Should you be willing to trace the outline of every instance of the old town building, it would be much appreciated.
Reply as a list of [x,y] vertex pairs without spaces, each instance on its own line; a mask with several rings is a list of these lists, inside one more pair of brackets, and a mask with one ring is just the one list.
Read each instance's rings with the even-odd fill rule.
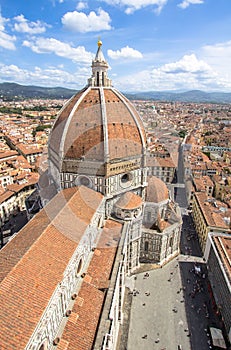
[[207,196],[206,192],[198,192],[193,195],[192,210],[192,214],[194,223],[198,236],[200,245],[203,252],[205,251],[206,243],[209,233],[214,233],[218,234],[227,233],[231,233],[230,222],[231,212],[225,203],[219,202],[215,198]]
[[230,339],[231,335],[231,307],[230,309],[231,301],[231,267],[230,263],[231,257],[231,239],[230,235],[220,234],[218,235],[213,233],[209,233],[208,239],[205,252],[205,256],[208,268],[209,278],[211,286],[215,300],[217,308],[217,312],[220,316],[225,326],[226,331]]

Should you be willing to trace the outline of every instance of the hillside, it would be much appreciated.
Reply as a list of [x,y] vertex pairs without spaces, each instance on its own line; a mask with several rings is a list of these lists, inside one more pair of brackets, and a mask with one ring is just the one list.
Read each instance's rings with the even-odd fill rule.
[[[191,90],[193,91],[181,92],[168,92],[164,91],[162,92],[156,91],[131,93],[125,92],[124,93],[128,98],[132,100],[136,99],[145,100],[153,100],[164,101],[177,102],[175,101],[184,102],[207,103],[231,103],[231,93],[216,92],[210,93],[198,90]],[[58,99],[62,98],[67,99],[74,95],[78,90],[73,90],[61,87],[53,87],[49,88],[37,86],[27,86],[14,83],[5,82],[0,84],[0,97],[4,100],[18,100],[30,98]]]
[[73,90],[65,88],[59,87],[50,88],[35,86],[26,86],[14,83],[10,83],[6,82],[4,83],[0,83],[0,97],[5,100],[11,100],[13,99],[18,100],[30,98],[35,98],[56,99],[65,98],[63,99],[69,98],[77,92],[77,90]]
[[197,90],[192,90],[185,92],[157,92],[153,91],[147,92],[127,93],[126,96],[130,99],[153,100],[163,101],[182,102],[208,103],[231,103],[231,93],[216,92],[208,93],[203,91]]

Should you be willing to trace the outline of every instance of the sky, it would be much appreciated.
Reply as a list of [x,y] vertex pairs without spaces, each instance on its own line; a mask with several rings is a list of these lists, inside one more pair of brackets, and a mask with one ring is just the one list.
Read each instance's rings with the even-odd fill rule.
[[216,91],[231,92],[231,0],[98,0],[94,1],[58,0],[0,0],[0,82],[13,82],[25,85],[33,85],[49,87],[55,87],[59,86],[79,90],[87,84],[87,80],[91,75],[91,64],[97,50],[97,41],[101,39],[104,56],[109,65],[108,76],[112,80],[113,86],[123,92],[154,91],[185,91],[197,89],[209,92]]

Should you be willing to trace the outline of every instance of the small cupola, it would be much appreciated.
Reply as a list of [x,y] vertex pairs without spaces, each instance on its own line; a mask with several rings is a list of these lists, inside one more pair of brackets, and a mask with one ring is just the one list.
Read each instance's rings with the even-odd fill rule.
[[102,43],[99,39],[98,44],[98,49],[95,58],[92,62],[92,74],[91,78],[88,79],[88,85],[94,87],[111,87],[111,81],[107,76],[107,71],[109,67],[108,64],[105,59],[101,48],[102,47]]

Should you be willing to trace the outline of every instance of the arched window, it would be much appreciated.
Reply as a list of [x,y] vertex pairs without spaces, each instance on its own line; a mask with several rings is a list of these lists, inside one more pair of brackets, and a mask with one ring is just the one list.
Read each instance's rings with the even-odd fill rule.
[[145,240],[144,247],[145,252],[148,252],[149,244],[149,243],[150,242],[146,241]]
[[39,350],[47,350],[48,349],[47,344],[47,340],[43,341],[43,342],[38,349]]
[[99,72],[97,72],[97,79],[96,86],[99,86]]
[[82,268],[83,262],[82,257],[79,261],[76,272],[78,276],[80,273]]

